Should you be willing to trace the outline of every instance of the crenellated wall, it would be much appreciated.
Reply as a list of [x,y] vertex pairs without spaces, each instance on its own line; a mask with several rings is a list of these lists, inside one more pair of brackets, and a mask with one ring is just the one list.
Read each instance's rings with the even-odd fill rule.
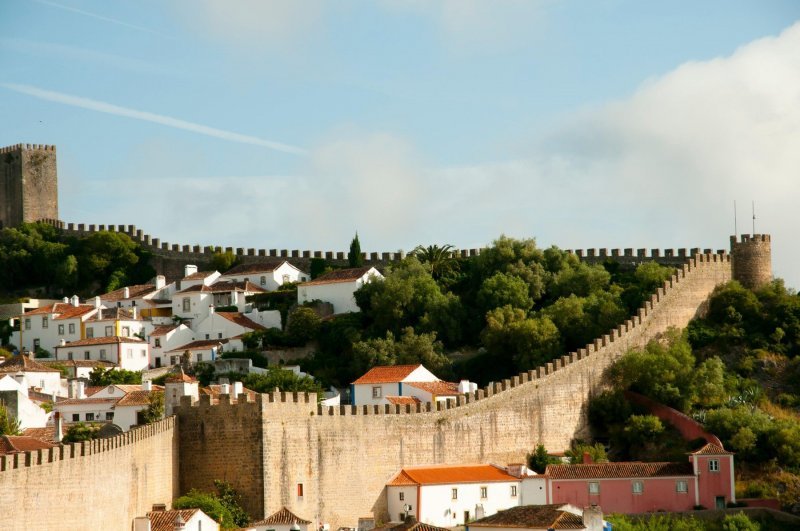
[[169,505],[178,494],[178,434],[174,416],[159,422],[106,439],[69,444],[45,450],[0,456],[0,529],[7,531],[22,531],[55,529],[75,531],[130,530],[134,516],[144,516],[157,502]]
[[[345,406],[326,408],[317,405],[316,395],[276,393],[258,396],[254,403],[246,403],[244,395],[234,404],[224,395],[219,405],[212,405],[208,396],[192,406],[185,400],[177,411],[181,434],[181,490],[206,487],[223,472],[236,488],[247,493],[248,511],[260,518],[285,505],[295,513],[335,527],[354,525],[358,517],[373,514],[386,519],[385,483],[402,466],[447,463],[488,462],[502,463],[519,462],[540,442],[551,450],[566,449],[573,438],[587,435],[587,406],[589,397],[603,388],[605,370],[630,348],[639,347],[671,326],[683,327],[703,309],[714,287],[731,279],[730,255],[705,253],[690,259],[632,318],[588,346],[537,369],[492,384],[449,405],[363,407]],[[297,496],[299,483],[303,483],[303,497]]]

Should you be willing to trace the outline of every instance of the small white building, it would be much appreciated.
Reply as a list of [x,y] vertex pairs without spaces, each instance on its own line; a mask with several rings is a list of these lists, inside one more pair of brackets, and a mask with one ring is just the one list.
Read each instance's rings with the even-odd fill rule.
[[199,284],[193,285],[178,292],[172,297],[172,306],[173,314],[183,319],[190,319],[193,330],[212,313],[216,307],[235,307],[238,312],[244,312],[249,308],[245,297],[258,293],[264,293],[265,291],[251,282],[234,282],[217,282],[211,285]]
[[17,345],[21,351],[35,351],[40,348],[51,352],[62,340],[67,341],[79,340],[83,337],[82,332],[84,322],[97,311],[100,304],[97,298],[92,305],[81,304],[77,295],[53,305],[32,310],[20,316],[20,328],[16,337]]
[[247,528],[256,531],[308,531],[308,527],[312,522],[302,518],[289,511],[285,506],[279,510],[266,518],[262,520],[250,523]]
[[76,359],[110,361],[122,369],[134,371],[140,371],[148,368],[150,364],[149,349],[148,343],[136,337],[110,336],[112,337],[97,337],[70,342],[56,347],[56,360],[72,360]]
[[180,345],[184,345],[193,341],[195,336],[193,331],[186,324],[156,326],[150,334],[148,338],[150,349],[150,354],[152,365],[156,368],[171,365],[170,358],[166,353]]
[[510,465],[506,467],[483,465],[441,465],[402,468],[387,484],[388,511],[392,521],[404,521],[406,514],[414,516],[422,523],[443,527],[451,527],[463,525],[473,519],[491,515],[499,511],[520,505],[523,481],[536,474],[523,465]]
[[228,339],[212,339],[208,340],[198,340],[185,344],[165,353],[168,357],[170,366],[182,363],[182,356],[188,352],[192,364],[203,362],[213,362],[224,350],[229,341]]
[[[351,384],[350,388],[351,394],[351,404],[356,405],[381,405],[394,402],[387,401],[387,397],[416,396],[409,394],[408,382],[440,382],[439,378],[420,364],[410,365],[380,366],[371,369]],[[421,396],[423,391],[415,387],[413,392]]]
[[248,313],[236,312],[217,312],[211,307],[208,317],[195,326],[196,338],[205,340],[218,339],[230,339],[246,333],[265,330],[269,328],[281,328],[281,319],[279,311],[262,311],[254,310]]
[[240,282],[252,282],[267,291],[274,291],[284,284],[298,282],[304,282],[308,280],[310,276],[285,260],[273,260],[254,263],[241,264],[230,269],[221,276],[221,280]]
[[142,384],[114,384],[98,388],[85,389],[83,381],[74,381],[75,389],[72,398],[57,401],[53,410],[60,413],[65,422],[73,423],[78,422],[112,422],[126,431],[138,424],[138,413],[149,406],[151,394],[164,392],[162,387],[152,385],[149,381]]
[[6,375],[10,375],[16,379],[25,389],[32,388],[42,393],[50,395],[59,395],[63,394],[61,384],[61,372],[57,369],[49,367],[32,359],[27,354],[17,354],[0,363],[0,377]]
[[45,427],[51,415],[40,407],[39,403],[30,399],[29,394],[29,389],[25,384],[23,379],[18,380],[11,375],[6,375],[0,374],[0,403],[4,404],[12,418],[18,420],[20,424],[20,429],[35,428],[40,428]]
[[199,382],[194,378],[185,374],[181,368],[177,375],[169,376],[165,382],[165,413],[167,417],[173,414],[175,407],[180,406],[180,401],[183,396],[190,396],[193,404],[199,400]]
[[184,509],[182,510],[165,510],[148,512],[146,517],[138,517],[134,519],[133,526],[133,531],[219,531],[219,524],[199,509]]
[[362,267],[360,268],[334,270],[308,282],[303,283],[298,286],[298,304],[302,304],[316,300],[331,303],[333,307],[333,314],[339,314],[360,311],[353,294],[366,283],[383,278],[379,271],[373,267]]
[[99,337],[110,337],[114,336],[129,337],[137,336],[142,337],[146,336],[148,326],[152,328],[149,321],[145,321],[140,315],[138,307],[122,308],[107,308],[99,307],[95,313],[85,320],[84,325],[85,332],[84,338],[89,339]]

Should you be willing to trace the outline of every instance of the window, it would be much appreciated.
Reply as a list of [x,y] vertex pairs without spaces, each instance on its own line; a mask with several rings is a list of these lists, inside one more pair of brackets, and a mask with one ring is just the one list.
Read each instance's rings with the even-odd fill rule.
[[40,339],[36,338],[33,341],[34,350],[40,348]]
[[399,521],[404,522],[405,520],[405,515],[404,513],[400,513],[399,516]]
[[456,488],[452,488],[451,499],[453,500],[457,500],[458,498],[458,489]]
[[161,343],[160,338],[156,338],[155,341],[154,347],[159,348],[161,347]]
[[516,485],[512,485],[511,488],[511,497],[516,497],[517,495],[517,487]]
[[265,286],[266,284],[266,278],[265,276],[261,276],[260,279],[260,284],[261,286]]
[[139,351],[141,352],[140,353],[141,357],[146,357],[146,351],[147,350],[143,349]]
[[106,412],[105,419],[108,421],[113,421],[114,413],[112,412]]
[[208,340],[210,339],[210,335],[209,334],[205,334],[205,339]]
[[399,499],[400,501],[404,501],[404,492],[400,491],[402,492],[399,492]]
[[30,318],[26,318],[25,321],[25,328],[26,330],[30,330],[31,328],[31,320]]
[[676,483],[676,491],[679,493],[687,493],[688,491],[688,482],[685,480],[677,480]]
[[203,357],[202,353],[198,353],[197,358],[197,363],[202,362],[203,358]]
[[379,386],[373,386],[372,389],[372,398],[381,398],[382,394],[382,388]]
[[710,459],[708,463],[709,465],[709,471],[712,472],[719,472],[719,460],[717,459]]
[[122,328],[122,335],[126,337],[130,337],[130,327],[126,326],[125,326],[123,327]]
[[58,327],[58,334],[60,335],[64,335],[64,333],[65,329],[63,324],[59,324]]
[[288,274],[284,274],[282,277],[282,282],[284,283],[288,283],[290,282],[290,278]]
[[128,348],[127,351],[127,357],[128,359],[132,359],[133,357],[133,350],[132,348]]
[[68,360],[72,360],[74,359],[73,357],[73,353],[71,352],[69,352],[68,355]]
[[177,356],[171,356],[170,359],[170,364],[172,365],[176,365],[177,363]]
[[298,483],[297,486],[297,495],[298,497],[302,497],[304,496],[304,492],[303,485],[302,483]]
[[588,485],[589,494],[595,494],[593,495],[599,494],[600,490],[600,486],[599,482],[589,482]]
[[42,327],[43,329],[48,328],[49,324],[48,323],[48,318],[47,316],[43,316],[42,319]]
[[99,356],[100,360],[105,360],[106,358],[106,349],[100,349],[99,354]]
[[633,494],[642,494],[643,492],[644,483],[641,481],[633,481],[632,484],[632,490]]
[[111,326],[106,326],[105,329],[105,336],[112,336],[113,334],[113,327]]
[[87,421],[91,421],[95,420],[95,414],[93,413],[86,413],[85,416]]
[[89,351],[85,351],[84,354],[84,358],[85,360],[89,360],[91,359]]
[[74,334],[75,332],[75,325],[74,323],[70,323],[69,325],[68,323],[68,333],[70,334]]
[[89,338],[93,338],[94,336],[94,331],[92,327],[87,327],[86,330],[86,337]]
[[78,414],[72,414],[72,420],[73,422],[77,422],[80,421],[80,415]]
[[135,307],[136,305],[136,301],[134,300],[132,301],[131,302],[131,306]]
[[188,312],[191,311],[191,302],[190,298],[187,297],[182,299],[182,307],[184,312]]
[[218,339],[222,339],[223,335],[222,333],[218,333]]
[[481,499],[486,499],[488,496],[488,488],[484,486],[480,487],[480,495]]

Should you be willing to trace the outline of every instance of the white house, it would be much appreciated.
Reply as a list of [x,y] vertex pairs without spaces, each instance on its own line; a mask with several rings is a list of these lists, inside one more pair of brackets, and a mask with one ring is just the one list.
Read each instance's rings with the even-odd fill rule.
[[382,275],[373,267],[362,267],[360,268],[334,270],[308,282],[303,283],[298,286],[298,304],[318,300],[333,304],[333,313],[337,314],[360,311],[353,294],[363,285],[376,279],[383,279]]
[[[380,405],[391,403],[386,397],[415,396],[409,394],[407,383],[412,382],[440,382],[439,378],[420,364],[414,365],[402,365],[374,367],[350,385],[352,405]],[[422,395],[418,388],[414,388],[413,392]]]
[[[387,484],[388,512],[392,520],[403,521],[407,514],[415,516],[419,522],[442,527],[452,527],[462,525],[474,518],[481,518],[505,509],[521,505],[522,483],[536,474],[523,465],[511,465],[504,467],[488,464],[474,465],[441,465],[402,468]],[[543,491],[540,504],[545,502],[545,495]]]
[[152,328],[149,321],[145,321],[139,312],[139,308],[135,306],[128,308],[117,307],[105,308],[101,306],[96,312],[84,321],[84,338],[89,339],[97,337],[106,337],[119,336],[124,337],[145,336],[148,327]]
[[60,413],[66,422],[112,422],[124,430],[128,430],[133,426],[139,424],[137,416],[139,412],[148,407],[151,393],[163,393],[163,387],[153,386],[149,381],[139,385],[132,385],[114,384],[102,387],[86,390],[82,381],[78,381],[74,383],[76,389],[72,398],[57,401],[53,409]]
[[150,348],[150,352],[151,362],[155,368],[170,365],[170,357],[166,353],[171,350],[191,342],[195,337],[194,333],[187,325],[183,324],[164,325],[155,327],[149,335],[148,339]]
[[35,351],[39,348],[51,351],[62,341],[74,341],[82,338],[82,328],[86,320],[97,311],[100,304],[97,298],[92,305],[80,304],[77,295],[53,305],[32,310],[20,316],[20,327],[17,344],[21,351]]
[[211,309],[207,318],[195,326],[196,338],[201,339],[232,339],[246,333],[265,330],[269,328],[281,328],[281,319],[280,312],[275,310],[267,311],[259,311],[255,309],[248,313],[236,312],[217,312]]
[[139,413],[149,407],[152,395],[164,393],[163,389],[157,386],[151,386],[149,382],[143,382],[141,390],[137,390],[126,393],[123,397],[118,400],[114,406],[113,423],[117,425],[124,430],[128,430],[132,427],[139,424]]
[[285,506],[279,510],[266,518],[265,519],[248,524],[248,529],[252,529],[255,531],[308,531],[308,527],[312,522],[302,518],[289,511]]
[[191,363],[208,362],[213,362],[223,351],[225,347],[230,341],[227,339],[211,339],[209,340],[197,340],[180,346],[165,353],[169,358],[169,365],[181,364],[182,360],[182,356],[189,351]]
[[132,531],[219,531],[219,524],[199,509],[184,509],[182,510],[165,510],[148,512],[146,517],[138,517],[134,519]]
[[[89,379],[92,371],[96,368],[100,367],[105,370],[112,368],[116,368],[115,364],[109,361],[97,360],[74,360],[38,359],[37,362],[52,369],[57,367],[66,369],[66,378],[71,379],[82,378]],[[62,391],[66,385],[62,378]]]
[[11,357],[0,363],[0,377],[6,375],[10,375],[16,379],[19,378],[19,383],[27,389],[32,388],[49,395],[58,395],[62,394],[61,379],[61,374],[59,370],[42,364],[32,359],[27,355],[23,354],[19,354]]
[[185,374],[181,368],[179,373],[168,377],[165,382],[165,412],[166,416],[172,415],[176,406],[180,405],[180,401],[183,396],[188,396],[192,397],[192,403],[196,403],[199,399],[199,382],[194,378]]
[[219,282],[211,285],[197,284],[181,290],[172,297],[172,306],[173,314],[184,319],[190,319],[192,328],[207,318],[215,307],[226,307],[235,306],[239,312],[247,311],[246,297],[253,294],[266,292],[251,282],[230,282]]
[[38,402],[31,400],[29,396],[29,390],[23,379],[18,380],[11,375],[0,373],[0,403],[4,404],[10,413],[11,417],[19,421],[21,429],[45,427],[49,419],[51,414],[40,407]]
[[55,348],[57,360],[72,360],[77,359],[110,361],[122,369],[138,371],[148,368],[150,364],[149,349],[148,343],[136,337],[111,336],[90,338],[66,343]]
[[107,307],[138,308],[141,316],[149,318],[166,317],[171,316],[171,297],[177,291],[175,282],[167,284],[164,275],[157,275],[153,284],[133,285],[123,287],[100,296],[103,305]]
[[302,271],[287,261],[283,260],[273,260],[263,262],[243,264],[234,267],[227,271],[221,276],[221,280],[225,280],[239,282],[252,282],[267,291],[276,291],[282,284],[297,282],[304,282],[310,279],[308,274]]

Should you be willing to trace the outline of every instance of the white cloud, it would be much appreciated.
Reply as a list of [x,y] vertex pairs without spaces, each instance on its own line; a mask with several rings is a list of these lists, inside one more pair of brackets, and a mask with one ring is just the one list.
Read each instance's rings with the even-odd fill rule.
[[92,18],[138,31],[153,34],[157,34],[159,33],[148,28],[129,23],[128,22],[105,16],[100,14],[53,2],[45,0],[31,0],[37,3],[59,9],[78,14],[83,16]]

